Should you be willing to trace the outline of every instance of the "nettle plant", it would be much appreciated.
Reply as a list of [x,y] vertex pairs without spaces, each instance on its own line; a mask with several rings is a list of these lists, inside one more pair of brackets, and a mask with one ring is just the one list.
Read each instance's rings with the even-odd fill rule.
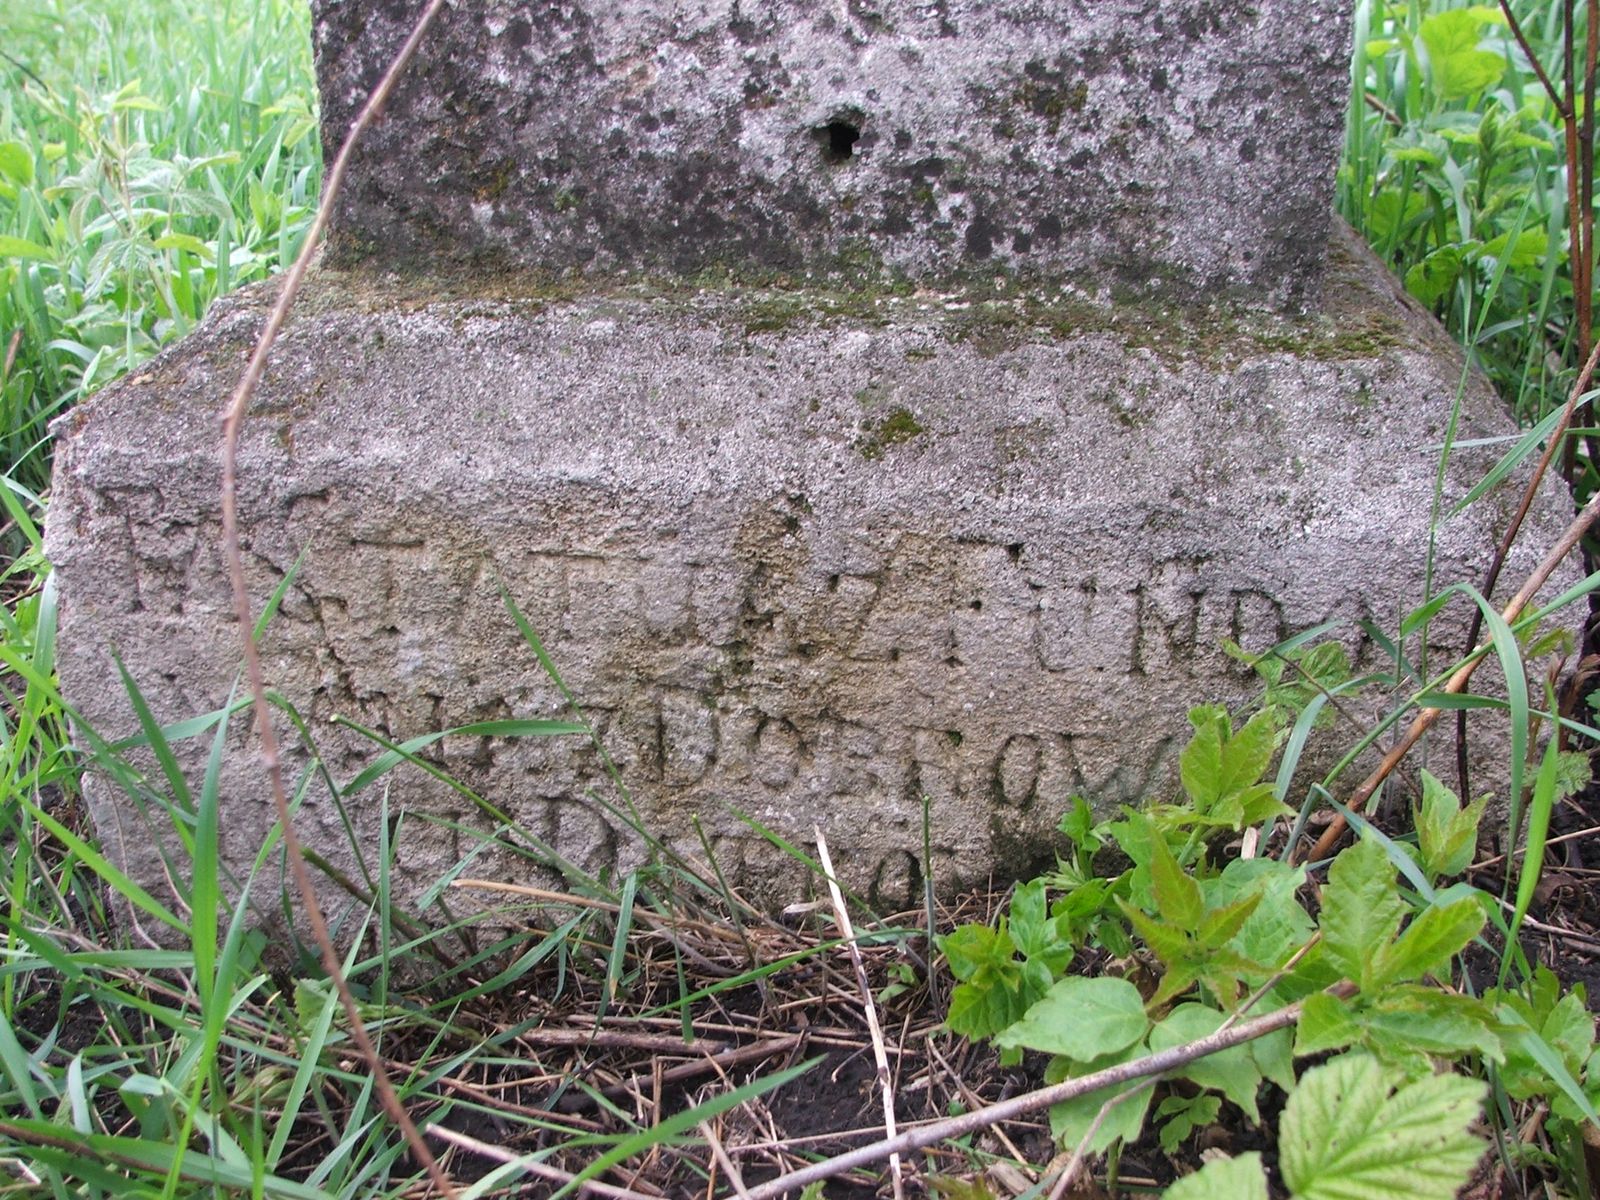
[[[1497,899],[1453,877],[1468,868],[1484,803],[1463,805],[1447,787],[1425,773],[1413,839],[1397,842],[1351,813],[1361,837],[1332,860],[1319,890],[1304,867],[1279,858],[1228,856],[1246,831],[1290,812],[1265,776],[1281,738],[1283,708],[1270,705],[1239,727],[1221,707],[1203,706],[1189,713],[1195,731],[1179,762],[1184,798],[1096,821],[1083,798],[1075,797],[1060,827],[1070,847],[1054,871],[1017,888],[996,924],[960,926],[939,943],[956,979],[946,1024],[956,1034],[993,1041],[1010,1063],[1027,1051],[1046,1053],[1048,1082],[1079,1077],[1205,1038],[1242,1020],[1294,1006],[1296,1019],[1249,1042],[1203,1057],[1167,1074],[1100,1090],[1051,1109],[1053,1136],[1079,1156],[1116,1151],[1152,1128],[1168,1154],[1221,1117],[1226,1104],[1259,1126],[1264,1082],[1287,1094],[1276,1136],[1280,1182],[1295,1198],[1453,1198],[1488,1145],[1476,1127],[1492,1080],[1496,1102],[1541,1100],[1555,1123],[1573,1134],[1600,1101],[1600,1057],[1582,987],[1564,992],[1549,971],[1527,972],[1524,987],[1493,987],[1478,995],[1452,984],[1456,959],[1492,925],[1509,933]],[[1210,1162],[1169,1189],[1169,1200],[1266,1198],[1268,1182],[1258,1153]],[[1553,786],[1561,756],[1550,750],[1540,780]]]

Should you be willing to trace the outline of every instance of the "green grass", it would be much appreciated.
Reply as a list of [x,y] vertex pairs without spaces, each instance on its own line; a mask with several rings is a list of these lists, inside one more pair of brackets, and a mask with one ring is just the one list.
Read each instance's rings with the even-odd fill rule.
[[[55,603],[38,538],[52,418],[191,328],[216,296],[278,270],[297,251],[317,194],[320,166],[305,8],[287,0],[26,0],[0,7],[0,517],[7,563],[0,578],[0,1144],[0,1184],[47,1196],[379,1196],[405,1193],[417,1171],[377,1107],[364,1066],[352,1057],[338,1004],[310,954],[266,945],[216,872],[216,776],[186,777],[164,747],[188,737],[214,749],[239,712],[164,730],[145,714],[138,746],[101,746],[84,730],[74,751],[54,674]],[[681,1152],[688,1133],[782,1079],[776,1055],[750,1082],[709,1076],[652,1101],[614,1082],[649,1060],[620,1061],[597,1046],[551,1042],[596,1016],[638,1036],[738,1025],[742,1004],[803,1014],[825,993],[838,947],[824,918],[789,929],[746,907],[720,880],[658,846],[649,866],[622,879],[589,879],[482,797],[473,797],[493,834],[457,829],[561,882],[561,903],[505,897],[483,910],[442,876],[414,910],[394,901],[405,822],[375,846],[353,846],[360,868],[325,886],[339,900],[356,991],[412,1110],[521,1156],[482,1187],[510,1186],[527,1170],[579,1172],[630,1159],[685,1190],[706,1191],[709,1159]],[[1437,311],[1530,424],[1565,399],[1583,339],[1573,292],[1560,121],[1490,7],[1358,0],[1359,36],[1339,204],[1422,301]],[[77,776],[88,755],[169,834],[172,886],[154,893],[123,877],[90,836]],[[374,765],[352,779],[311,779],[335,804],[380,803],[387,771],[437,770],[415,745],[374,740]],[[869,958],[905,1000],[926,998],[915,938],[864,918]],[[1559,60],[1560,4],[1517,0],[1538,57]],[[1556,759],[1525,763],[1532,832],[1542,838],[1554,802]],[[1510,630],[1499,630],[1497,648],[1521,692],[1507,705],[1525,730],[1541,719]],[[250,885],[257,903],[279,908],[277,842],[268,840]],[[1507,874],[1512,925],[1524,919],[1539,870]],[[1289,746],[1299,753],[1326,696],[1310,688]],[[482,735],[548,736],[555,730],[507,724]],[[458,1152],[452,1170],[489,1170],[493,1161]],[[523,622],[532,664],[555,668]],[[1396,668],[1397,684],[1419,688],[1422,676]],[[622,790],[612,816],[635,820]]]
[[47,423],[56,414],[192,328],[216,296],[274,272],[296,252],[317,198],[320,170],[307,5],[289,0],[171,0],[128,4],[110,0],[23,0],[0,8],[0,330],[0,470],[18,485],[38,493],[48,481]]
[[[1587,344],[1574,291],[1563,126],[1559,114],[1496,5],[1392,0],[1357,0],[1353,85],[1344,158],[1338,176],[1338,207],[1402,278],[1411,293],[1437,313],[1526,423],[1532,424],[1564,402]],[[1511,5],[1537,58],[1560,88],[1565,0],[1519,0]],[[1585,4],[1574,4],[1578,90],[1582,91]],[[1588,495],[1598,481],[1593,467],[1585,462],[1579,491]]]

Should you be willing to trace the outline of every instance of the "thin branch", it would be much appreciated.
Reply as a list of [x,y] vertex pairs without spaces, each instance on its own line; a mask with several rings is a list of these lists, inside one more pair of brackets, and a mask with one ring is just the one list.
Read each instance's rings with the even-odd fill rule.
[[[521,1156],[448,1127],[430,1124],[427,1130],[429,1134],[461,1149],[502,1165],[516,1164],[520,1170],[555,1183],[570,1185],[577,1177],[525,1155]],[[605,1197],[609,1200],[657,1200],[653,1195],[593,1180],[587,1180],[578,1185],[579,1193]]]
[[727,1177],[735,1192],[741,1198],[746,1198],[748,1194],[740,1171],[729,1157],[722,1143],[709,1122],[701,1122],[698,1129],[712,1152],[713,1156]]
[[1520,22],[1512,10],[1510,0],[1500,0],[1500,6],[1514,37],[1558,113],[1564,119],[1571,117],[1570,109],[1549,77],[1527,39]]
[[[750,1189],[748,1200],[772,1200],[815,1182],[882,1161],[891,1154],[907,1153],[952,1138],[960,1137],[1105,1088],[1122,1085],[1183,1067],[1197,1060],[1291,1026],[1299,1020],[1303,1001],[1178,1047],[1174,1047],[1037,1090],[956,1117],[930,1124],[806,1167]],[[1356,986],[1346,981],[1329,988],[1329,994],[1345,997],[1355,994]]]
[[[863,1007],[874,1054],[884,1114],[885,1137],[891,1140],[897,1135],[892,1078],[883,1038],[869,981],[844,898],[836,878],[828,847],[820,825],[814,825],[814,835],[840,933],[846,941],[863,1001]],[[889,1155],[889,1168],[895,1200],[902,1200],[903,1190],[901,1163],[897,1152]]]
[[27,76],[49,95],[55,94],[48,84],[25,63],[8,52],[0,50],[0,57]]
[[[1507,623],[1515,620],[1566,557],[1579,543],[1600,514],[1600,492],[1598,491],[1500,614]],[[1390,750],[1368,778],[1358,787],[1346,803],[1351,812],[1359,811],[1444,711],[1436,706],[1421,711],[1398,743]],[[1464,691],[1473,674],[1486,658],[1490,648],[1487,644],[1477,648],[1469,660],[1455,672],[1441,690],[1443,694],[1454,695]],[[1326,857],[1347,826],[1344,814],[1336,814],[1308,856],[1313,861]]]
[[300,252],[286,278],[224,417],[221,501],[224,555],[227,563],[261,749],[293,878],[328,976],[336,986],[349,1023],[351,1036],[372,1072],[374,1084],[384,1110],[403,1135],[412,1152],[442,1196],[453,1198],[456,1191],[412,1122],[385,1071],[342,972],[291,817],[263,671],[253,633],[254,615],[245,578],[240,544],[237,504],[238,451],[242,426],[254,392],[266,368],[269,353],[281,330],[326,228],[358,140],[386,102],[433,20],[444,7],[444,0],[430,0],[410,34],[353,123],[324,182],[324,194]]
[[[1582,396],[1587,390],[1600,358],[1600,346],[1589,356],[1571,390],[1564,409],[1524,490],[1520,503],[1497,546],[1480,593],[1487,599],[1491,599],[1510,551],[1558,449],[1562,446]],[[1469,798],[1470,788],[1465,754],[1467,709],[1462,709],[1458,716],[1457,743],[1459,795]],[[1468,652],[1476,646],[1482,630],[1483,613],[1481,608],[1475,608],[1466,643]]]

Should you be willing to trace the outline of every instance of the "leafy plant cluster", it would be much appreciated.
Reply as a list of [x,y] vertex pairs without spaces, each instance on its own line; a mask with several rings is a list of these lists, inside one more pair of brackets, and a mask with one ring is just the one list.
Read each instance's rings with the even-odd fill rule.
[[9,341],[0,347],[0,472],[28,492],[41,492],[48,481],[47,423],[53,416],[191,329],[214,299],[245,283],[267,277],[293,258],[314,213],[321,168],[309,39],[309,5],[286,0],[217,4],[207,0],[167,0],[155,5],[128,5],[102,0],[7,5],[0,17],[0,76],[0,330]]
[[[1297,1006],[1295,1024],[1124,1089],[1107,1088],[1053,1107],[1050,1128],[1065,1149],[1097,1154],[1136,1142],[1148,1127],[1169,1154],[1231,1106],[1252,1124],[1261,1124],[1260,1089],[1269,1082],[1288,1095],[1277,1135],[1281,1181],[1295,1197],[1453,1197],[1486,1147],[1474,1130],[1487,1085],[1440,1065],[1490,1073],[1501,1101],[1541,1100],[1569,1135],[1594,1115],[1600,1084],[1594,1024],[1581,987],[1564,993],[1548,970],[1532,972],[1521,987],[1496,986],[1476,995],[1453,984],[1457,959],[1492,926],[1504,941],[1509,930],[1497,898],[1453,877],[1465,870],[1476,843],[1483,801],[1466,804],[1427,774],[1411,840],[1393,840],[1361,821],[1362,837],[1333,860],[1319,890],[1303,867],[1280,858],[1227,856],[1223,843],[1288,812],[1265,777],[1279,740],[1278,710],[1265,709],[1237,728],[1219,707],[1192,710],[1193,735],[1180,760],[1184,799],[1096,821],[1078,797],[1060,825],[1069,845],[1056,870],[1017,888],[995,925],[962,925],[939,943],[957,981],[946,1022],[955,1033],[992,1040],[1011,1062],[1030,1050],[1048,1055],[1047,1081],[1075,1078],[1207,1037],[1242,1019]],[[1168,1192],[1181,1200],[1267,1195],[1265,1179],[1253,1155],[1209,1164]],[[1320,1063],[1297,1073],[1296,1059]]]
[[[1587,53],[1589,6],[1570,0],[1512,0],[1506,4],[1419,3],[1414,0],[1361,0],[1356,4],[1353,90],[1338,184],[1338,208],[1402,277],[1408,291],[1435,311],[1527,423],[1533,424],[1561,404],[1593,342],[1593,146],[1584,117],[1596,71]],[[1576,479],[1586,496],[1600,480],[1589,463]]]

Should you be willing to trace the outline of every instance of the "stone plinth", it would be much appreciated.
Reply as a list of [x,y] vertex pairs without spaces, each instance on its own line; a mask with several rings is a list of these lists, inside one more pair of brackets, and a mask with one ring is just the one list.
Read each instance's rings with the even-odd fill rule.
[[[628,0],[531,4],[478,0],[448,8],[360,153],[344,194],[333,245],[341,260],[607,278],[626,273],[857,286],[890,278],[991,281],[998,273],[1128,296],[1298,307],[1316,296],[1348,84],[1349,0],[875,0]],[[415,6],[316,0],[314,7],[325,143],[331,152],[410,27]]]
[[[375,755],[336,715],[403,738],[471,721],[557,715],[563,707],[501,605],[500,582],[517,599],[597,727],[651,829],[693,851],[692,816],[700,816],[726,872],[768,899],[804,892],[792,864],[733,815],[740,811],[802,844],[820,821],[845,881],[889,906],[920,896],[923,797],[928,797],[933,868],[940,886],[1033,867],[1074,791],[1106,807],[1169,787],[1193,702],[1240,702],[1256,687],[1220,649],[1224,638],[1258,650],[1326,618],[1367,618],[1388,629],[1420,598],[1436,457],[1462,368],[1433,320],[1399,297],[1382,268],[1345,234],[1336,241],[1327,312],[1312,318],[1186,316],[1163,309],[857,293],[610,289],[571,295],[386,295],[392,282],[362,273],[322,272],[284,335],[245,436],[241,489],[247,564],[258,606],[304,553],[264,647],[268,678],[305,717],[333,777],[347,782]],[[72,414],[59,450],[48,542],[60,589],[63,691],[106,736],[134,727],[108,651],[117,648],[164,721],[221,706],[235,677],[237,637],[218,547],[218,418],[270,298],[259,288],[223,302],[196,335]],[[616,798],[594,753],[582,739],[502,741],[472,737],[440,742],[431,755],[526,829],[591,871],[627,868],[640,847],[595,797]],[[496,822],[430,776],[408,769],[390,777],[388,812],[407,814],[397,857],[403,877],[431,881],[471,848]],[[242,874],[271,820],[255,756],[237,746],[225,776],[227,865]],[[1503,516],[1491,502],[1441,528],[1437,578],[1477,578]],[[116,794],[92,792],[107,843],[139,879],[160,880],[154,837]],[[1476,380],[1467,389],[1459,438],[1493,437],[1514,426]],[[338,862],[345,836],[323,790],[310,789],[302,833]],[[1492,448],[1458,452],[1446,481],[1446,499],[1462,495],[1493,461]],[[1547,546],[1564,520],[1555,495],[1536,509],[1522,544]],[[376,847],[377,794],[351,809],[366,848]],[[528,864],[495,856],[472,870],[528,878]]]

